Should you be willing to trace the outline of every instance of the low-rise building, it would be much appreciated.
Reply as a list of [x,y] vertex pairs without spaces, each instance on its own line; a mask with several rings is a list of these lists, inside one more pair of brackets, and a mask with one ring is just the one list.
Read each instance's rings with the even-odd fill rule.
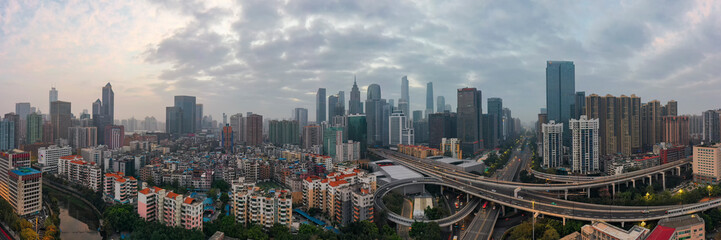
[[590,225],[584,225],[580,230],[582,240],[644,240],[650,231],[649,229],[645,228],[635,225],[629,230],[625,230],[604,222],[594,222]]
[[433,156],[438,156],[443,154],[439,149],[427,147],[425,146],[405,145],[399,144],[398,147],[398,152],[408,155],[410,155],[419,158],[425,158]]
[[121,172],[114,173],[106,173],[104,181],[104,195],[116,202],[123,203],[132,203],[137,195],[137,181],[134,177],[130,176],[126,176]]
[[651,232],[646,240],[702,240],[706,239],[705,228],[705,222],[702,218],[695,214],[683,216],[663,219],[659,220],[656,228]]
[[245,224],[260,224],[266,229],[271,227],[276,223],[289,227],[292,225],[292,200],[290,191],[284,189],[280,190],[272,189],[265,191],[251,183],[247,183],[244,179],[240,178],[239,180],[233,182],[232,187],[232,210],[237,222]]
[[46,148],[43,147],[38,149],[38,162],[44,165],[43,172],[49,172],[54,174],[58,174],[57,167],[59,158],[63,156],[72,155],[72,148],[68,146],[63,147],[59,147],[55,145],[53,145]]
[[138,191],[138,215],[147,221],[157,221],[167,226],[176,227],[181,227],[187,229],[202,229],[203,223],[203,205],[201,199],[194,198],[189,196],[185,196],[157,187],[149,187],[145,186],[142,190]]
[[71,155],[69,156],[64,156],[59,158],[58,163],[58,173],[60,177],[72,182],[86,187],[96,192],[102,190],[102,172],[99,166],[94,162],[88,162],[78,155]]

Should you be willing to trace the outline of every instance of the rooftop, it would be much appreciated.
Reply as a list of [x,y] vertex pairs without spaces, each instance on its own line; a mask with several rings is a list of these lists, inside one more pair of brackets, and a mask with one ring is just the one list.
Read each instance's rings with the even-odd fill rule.
[[673,228],[684,228],[689,226],[701,224],[705,224],[704,219],[695,214],[691,214],[693,215],[687,215],[678,217],[670,218],[663,219],[659,220],[658,225]]
[[604,222],[594,222],[593,227],[598,231],[604,232],[605,234],[609,235],[618,239],[638,239],[646,233],[648,229],[637,226],[633,226],[632,228],[627,231]]
[[652,231],[646,239],[647,240],[666,240],[670,239],[673,234],[675,233],[676,229],[674,228],[666,227],[659,225]]
[[41,173],[40,171],[30,168],[24,167],[22,168],[20,168],[12,170],[10,171],[19,176],[22,176],[34,174]]

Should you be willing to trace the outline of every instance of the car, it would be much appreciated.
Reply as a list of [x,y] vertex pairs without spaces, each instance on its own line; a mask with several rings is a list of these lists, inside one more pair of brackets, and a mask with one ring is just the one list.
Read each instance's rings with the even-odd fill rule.
[[643,210],[642,213],[644,214],[648,214],[651,212],[648,210]]
[[492,192],[496,193],[496,190],[494,189],[492,189]]
[[558,205],[554,202],[550,203],[553,205]]

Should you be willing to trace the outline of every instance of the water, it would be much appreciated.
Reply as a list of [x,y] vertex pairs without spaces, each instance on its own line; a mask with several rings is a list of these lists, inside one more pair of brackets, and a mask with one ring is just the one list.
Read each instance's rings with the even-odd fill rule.
[[76,199],[70,200],[67,197],[69,196],[66,196],[58,198],[60,213],[60,227],[61,233],[60,238],[66,240],[80,239],[83,240],[100,240],[103,238],[98,231],[99,221],[90,207],[85,206],[85,204]]

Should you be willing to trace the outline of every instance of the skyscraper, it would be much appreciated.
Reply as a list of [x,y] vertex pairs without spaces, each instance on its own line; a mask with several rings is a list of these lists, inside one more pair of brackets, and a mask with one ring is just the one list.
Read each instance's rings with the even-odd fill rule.
[[419,121],[423,119],[423,111],[419,110],[415,110],[414,112],[413,110],[412,120],[415,122]]
[[42,115],[36,113],[32,113],[27,116],[26,137],[26,144],[33,144],[37,142],[42,142],[43,134],[43,119]]
[[480,151],[482,146],[484,145],[482,141],[482,95],[481,91],[474,88],[463,88],[458,90],[457,95],[458,100],[457,121],[457,136],[461,142],[461,148],[464,153],[475,154]]
[[409,82],[407,78],[407,76],[403,76],[401,80],[401,97],[398,102],[398,108],[402,111],[405,116],[409,116],[411,114],[409,108],[410,103],[409,94]]
[[339,106],[340,98],[339,94],[336,94],[328,96],[328,120],[331,120],[333,117],[343,115],[343,113],[339,111]]
[[281,146],[285,144],[289,144],[298,145],[300,144],[298,125],[297,121],[283,120],[270,120],[269,123],[269,132],[268,136],[271,143]]
[[642,105],[641,110],[641,118],[642,140],[642,149],[646,151],[650,151],[656,143],[661,142],[662,133],[661,120],[662,115],[661,112],[661,106],[659,101],[654,100]]
[[360,100],[360,92],[356,82],[355,75],[354,77],[354,81],[353,86],[350,93],[350,98],[348,108],[349,106],[349,115],[357,114],[361,114],[363,113],[362,104]]
[[663,142],[669,143],[675,145],[689,145],[689,118],[686,116],[669,116],[671,115],[662,117],[663,127]]
[[243,143],[240,139],[242,135],[241,134],[241,129],[244,125],[243,117],[242,113],[237,113],[230,116],[230,126],[234,132],[234,142],[237,143]]
[[327,120],[326,117],[326,89],[324,88],[319,88],[316,95],[316,123],[320,124],[322,122]]
[[382,146],[387,142],[387,124],[390,111],[389,105],[387,104],[385,99],[381,99],[381,87],[377,84],[372,84],[368,86],[367,99],[365,105],[366,113],[368,145],[373,146],[377,145]]
[[20,144],[21,121],[19,115],[18,115],[14,113],[8,113],[4,115],[5,120],[8,121],[12,122],[13,126],[13,134],[11,138],[8,138],[12,141],[11,145],[15,148],[19,148]]
[[576,92],[574,101],[572,117],[574,119],[579,119],[581,115],[585,115],[585,99],[586,101],[585,91],[579,91],[577,92]]
[[222,145],[224,149],[232,153],[233,152],[234,140],[233,138],[234,132],[232,127],[228,125],[223,126],[222,135],[221,141],[222,139]]
[[550,120],[549,123],[542,124],[543,142],[543,167],[548,168],[557,168],[562,164],[563,150],[562,139],[563,141],[563,124]]
[[720,130],[719,113],[713,110],[710,110],[703,112],[703,126],[702,141],[709,143],[716,143],[721,142]]
[[194,119],[195,126],[195,130],[196,132],[200,132],[203,127],[202,125],[203,113],[203,104],[196,104],[195,107],[195,121]]
[[366,116],[361,114],[357,114],[353,115],[348,115],[348,124],[347,129],[348,135],[348,139],[356,142],[360,142],[360,149],[361,155],[365,156],[365,152],[367,147],[368,140],[367,135],[367,125]]
[[308,150],[315,146],[319,146],[322,145],[323,141],[323,137],[321,127],[318,125],[308,125],[310,126],[305,126],[303,129],[302,139],[303,143],[302,145],[303,149],[307,149]]
[[427,116],[430,114],[434,113],[434,109],[433,89],[433,84],[432,82],[428,82],[427,84],[426,103],[426,109],[425,116]]
[[25,120],[27,116],[27,115],[31,113],[31,104],[27,102],[23,102],[25,103],[16,103],[16,108],[15,113],[18,114],[21,120]]
[[51,103],[50,113],[51,117],[51,121],[53,128],[53,136],[56,138],[68,139],[68,129],[71,125],[71,103],[62,101],[55,101]]
[[113,124],[114,118],[114,92],[113,92],[111,84],[108,82],[102,89],[102,103],[103,113],[106,117],[107,122],[105,123],[108,125]]
[[49,92],[49,107],[54,101],[58,101],[58,91],[54,88],[56,87],[51,87],[51,90]]
[[450,111],[450,109],[445,109],[445,100],[444,96],[438,96],[437,99],[437,111],[435,112],[441,113],[445,111],[446,110]]
[[496,140],[493,142],[499,143],[503,136],[503,102],[501,98],[488,98],[487,103],[489,119],[496,123],[487,125],[495,132],[491,135],[487,134],[487,136],[491,136]]
[[[547,61],[546,74],[546,104],[548,120],[552,120],[558,123],[563,123],[566,131],[568,130],[568,122],[572,115],[572,107],[575,102],[575,64],[571,61]],[[564,141],[565,145],[570,145],[570,139]]]
[[295,108],[293,112],[293,118],[298,124],[299,131],[298,134],[302,134],[303,127],[307,126],[308,124],[308,109],[304,108]]
[[2,119],[4,120],[0,120],[0,151],[5,151],[14,149],[15,135],[15,123],[12,121],[8,119]]
[[439,112],[434,114],[429,115],[428,119],[429,123],[429,147],[436,148],[440,149],[441,142],[443,138],[456,138],[457,134],[457,117],[455,113],[443,112]]
[[192,96],[174,96],[174,106],[178,114],[178,117],[180,117],[178,126],[180,131],[179,134],[190,134],[196,132],[196,97]]
[[405,115],[401,112],[396,111],[390,116],[389,123],[389,146],[397,146],[398,144],[411,145],[413,144],[413,141],[404,137],[404,133],[406,134],[409,129],[407,120]]

